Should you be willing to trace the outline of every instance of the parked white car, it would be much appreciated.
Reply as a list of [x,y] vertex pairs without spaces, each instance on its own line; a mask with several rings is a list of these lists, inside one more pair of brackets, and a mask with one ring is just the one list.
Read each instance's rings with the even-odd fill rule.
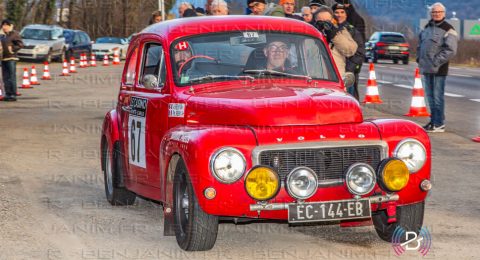
[[20,49],[17,54],[20,59],[44,60],[50,62],[54,59],[61,61],[65,58],[66,45],[64,36],[63,35],[63,28],[55,25],[48,25],[32,24],[24,27],[20,33],[24,43],[24,48]]
[[95,42],[92,46],[92,51],[96,56],[97,59],[102,59],[106,53],[109,57],[109,58],[113,58],[114,52],[116,49],[120,55],[120,59],[125,59],[128,47],[129,42],[126,38],[114,37],[100,37],[95,40]]

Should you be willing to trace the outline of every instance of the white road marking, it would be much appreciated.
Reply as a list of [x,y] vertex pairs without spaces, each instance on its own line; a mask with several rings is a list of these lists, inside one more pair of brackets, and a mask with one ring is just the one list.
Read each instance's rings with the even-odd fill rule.
[[403,70],[404,70],[405,72],[406,68],[394,67],[393,67],[389,67],[389,69]]
[[412,89],[413,87],[413,86],[401,84],[396,84],[393,86],[395,86],[408,89]]
[[480,99],[469,99],[472,101],[476,102],[480,102]]
[[452,74],[448,74],[452,76],[463,77],[467,77],[471,78],[474,76],[462,74],[458,74],[450,73]]
[[381,67],[384,68],[388,66],[383,65],[373,65],[377,67]]
[[462,95],[456,94],[445,92],[444,94],[445,96],[454,97],[465,97]]
[[364,80],[368,78],[366,77],[364,77],[360,76],[359,79]]
[[386,84],[392,84],[392,82],[381,80],[377,80],[377,83]]

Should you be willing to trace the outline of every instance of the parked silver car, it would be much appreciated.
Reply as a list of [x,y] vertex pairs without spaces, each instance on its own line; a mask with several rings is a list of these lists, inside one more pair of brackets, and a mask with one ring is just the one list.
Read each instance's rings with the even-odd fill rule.
[[23,28],[20,34],[22,36],[25,47],[20,49],[17,54],[20,59],[25,59],[42,60],[50,62],[54,59],[61,61],[65,60],[65,53],[67,48],[63,32],[63,28],[55,25],[48,25],[32,24]]

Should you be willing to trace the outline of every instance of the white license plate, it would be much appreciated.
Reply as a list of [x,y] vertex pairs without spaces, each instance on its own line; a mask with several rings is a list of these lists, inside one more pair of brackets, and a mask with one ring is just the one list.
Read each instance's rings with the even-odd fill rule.
[[291,223],[314,222],[350,219],[371,218],[371,208],[369,199],[361,199],[359,200],[349,200],[325,202],[317,202],[298,204],[289,204],[288,209],[288,222]]
[[401,48],[398,46],[389,46],[388,49],[391,50],[398,50]]

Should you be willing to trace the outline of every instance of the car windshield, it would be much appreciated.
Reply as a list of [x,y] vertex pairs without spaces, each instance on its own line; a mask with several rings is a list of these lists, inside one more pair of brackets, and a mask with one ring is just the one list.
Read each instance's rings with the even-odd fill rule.
[[248,31],[244,32],[236,32],[220,33],[183,38],[171,43],[171,56],[176,84],[182,86],[218,81],[223,81],[239,79],[272,78],[310,79],[318,79],[339,82],[328,53],[321,39],[305,35],[289,34],[261,31]]
[[24,28],[21,33],[21,37],[24,39],[43,40],[51,40],[51,32],[53,31],[49,30],[38,29]]
[[382,35],[380,40],[381,42],[392,43],[404,43],[406,42],[405,38],[399,35]]
[[100,37],[102,38],[97,38],[95,42],[98,43],[109,43],[118,44],[122,44],[122,42],[121,38],[113,37]]

